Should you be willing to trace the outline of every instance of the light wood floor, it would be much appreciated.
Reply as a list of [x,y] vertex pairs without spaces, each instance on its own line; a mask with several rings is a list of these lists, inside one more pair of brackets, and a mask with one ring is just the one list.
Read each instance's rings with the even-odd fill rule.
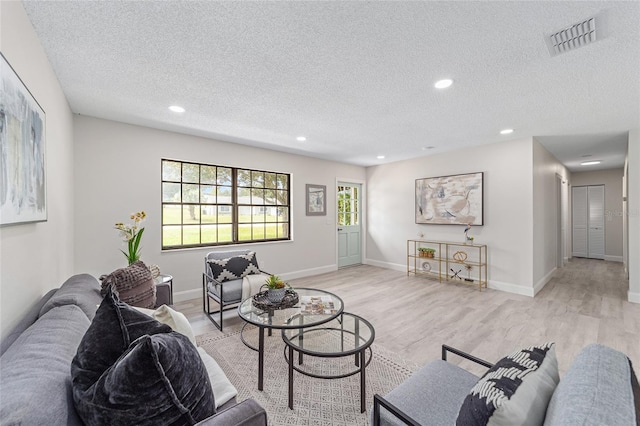
[[[490,289],[479,292],[476,287],[462,284],[440,282],[396,271],[365,265],[342,269],[335,272],[289,281],[293,287],[321,288],[339,295],[345,303],[345,310],[359,315],[369,320],[376,329],[375,343],[395,352],[400,356],[421,365],[440,357],[441,344],[448,344],[493,362],[519,348],[549,341],[555,341],[561,373],[565,371],[581,348],[592,342],[605,344],[626,353],[634,364],[636,372],[640,373],[640,305],[626,302],[628,286],[621,263],[575,258],[562,268],[535,298],[526,297]],[[177,303],[175,308],[186,314],[193,327],[196,335],[217,330],[202,312],[201,298]],[[243,323],[233,309],[225,313],[224,332],[239,330]],[[482,373],[469,363],[454,361],[478,373]]]

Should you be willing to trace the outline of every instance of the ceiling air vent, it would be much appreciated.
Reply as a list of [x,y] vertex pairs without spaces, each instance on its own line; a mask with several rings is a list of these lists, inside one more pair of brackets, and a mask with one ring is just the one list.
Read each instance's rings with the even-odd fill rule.
[[597,40],[596,21],[596,17],[592,17],[549,35],[546,40],[551,56],[555,56],[559,54],[568,52],[592,43]]

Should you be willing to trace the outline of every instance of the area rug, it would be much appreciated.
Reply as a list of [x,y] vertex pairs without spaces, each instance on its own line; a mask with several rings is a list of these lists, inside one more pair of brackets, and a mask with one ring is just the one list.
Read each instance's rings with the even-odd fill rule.
[[[198,344],[215,359],[238,391],[237,401],[253,398],[267,410],[269,425],[322,426],[331,425],[340,426],[369,424],[369,412],[373,402],[373,395],[377,393],[384,395],[408,378],[419,367],[377,344],[372,344],[372,359],[366,370],[366,402],[367,412],[360,414],[360,374],[340,379],[321,379],[309,377],[294,371],[294,410],[288,409],[288,376],[287,363],[284,357],[284,346],[279,330],[275,330],[272,336],[265,336],[264,391],[257,391],[258,369],[258,354],[244,345],[240,338],[240,331],[222,335],[217,332],[208,333],[197,337]],[[312,357],[304,357],[304,367],[325,373],[335,373],[347,368],[354,368],[354,358],[323,359]],[[247,327],[243,337],[257,348],[257,329]]]

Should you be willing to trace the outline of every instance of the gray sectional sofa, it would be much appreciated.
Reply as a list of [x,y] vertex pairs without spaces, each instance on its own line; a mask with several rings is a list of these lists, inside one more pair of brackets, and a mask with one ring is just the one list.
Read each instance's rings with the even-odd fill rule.
[[[72,393],[70,366],[79,344],[95,315],[96,309],[102,300],[97,279],[90,275],[82,274],[71,277],[58,289],[49,291],[28,313],[16,327],[0,344],[0,425],[83,425],[75,410]],[[253,426],[266,425],[266,412],[257,402],[249,399],[236,404],[235,398],[218,409],[216,414],[200,423],[204,425],[238,425]]]

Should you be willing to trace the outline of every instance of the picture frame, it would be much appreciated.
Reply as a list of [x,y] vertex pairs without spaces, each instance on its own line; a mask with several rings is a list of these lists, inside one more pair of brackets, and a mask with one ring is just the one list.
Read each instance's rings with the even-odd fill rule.
[[484,176],[483,172],[416,179],[415,184],[415,224],[474,225],[483,225],[483,206]]
[[44,111],[2,53],[0,53],[0,222],[0,226],[14,225],[35,222],[42,222],[47,220],[45,141],[46,118]]
[[306,208],[306,216],[326,216],[326,185],[306,184],[305,196]]

